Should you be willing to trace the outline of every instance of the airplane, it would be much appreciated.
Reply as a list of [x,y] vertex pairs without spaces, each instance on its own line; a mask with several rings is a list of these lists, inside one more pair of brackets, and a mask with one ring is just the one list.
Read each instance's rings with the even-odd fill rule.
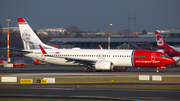
[[174,60],[175,58],[176,64],[177,65],[179,65],[179,61],[180,51],[180,47],[175,47],[167,44],[166,42],[162,37],[158,31],[155,31],[155,35],[158,48],[157,47],[157,51],[165,53],[173,57]]
[[168,55],[175,56],[180,56],[180,47],[176,47],[168,45],[164,39],[162,37],[158,31],[155,31],[156,40],[158,48],[156,49],[165,49],[163,50],[165,54],[166,52]]
[[[95,70],[99,72],[103,70],[112,70],[115,68],[120,68],[125,67],[123,68],[132,67],[155,67],[159,73],[159,69],[162,69],[171,64],[175,62],[174,59],[171,58],[165,54],[160,52],[155,51],[143,50],[132,50],[134,49],[128,50],[118,50],[110,49],[112,50],[104,49],[59,49],[46,45],[43,43],[41,41],[33,31],[26,21],[22,18],[17,19],[20,30],[20,32],[24,47],[24,50],[22,50],[25,56],[42,61],[53,64],[62,65],[70,65],[83,66],[87,67],[86,70],[88,72]],[[28,39],[28,42],[34,43],[27,47],[26,45],[30,45],[30,43],[29,44],[25,43],[23,39]],[[31,38],[23,38],[24,33],[28,35]]]

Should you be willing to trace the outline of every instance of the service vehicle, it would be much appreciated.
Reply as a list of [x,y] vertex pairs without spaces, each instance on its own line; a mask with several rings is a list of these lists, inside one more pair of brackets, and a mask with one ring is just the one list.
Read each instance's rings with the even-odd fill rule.
[[15,62],[14,60],[13,67],[26,67],[26,62],[25,64],[24,60],[16,60]]

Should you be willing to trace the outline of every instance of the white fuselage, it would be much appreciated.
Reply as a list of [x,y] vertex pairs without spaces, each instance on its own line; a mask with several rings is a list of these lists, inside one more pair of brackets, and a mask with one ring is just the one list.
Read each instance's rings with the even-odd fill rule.
[[[32,49],[33,53],[25,54],[25,56],[35,59],[47,62],[48,63],[56,64],[61,65],[79,65],[78,63],[74,63],[74,61],[68,61],[64,58],[68,57],[69,58],[89,60],[96,61],[108,61],[113,63],[113,66],[123,66],[132,67],[132,56],[133,50],[110,50],[88,49],[47,49],[45,50],[49,56],[46,56],[42,54],[41,50],[37,49],[39,50],[33,50]],[[52,56],[54,57],[49,57]]]

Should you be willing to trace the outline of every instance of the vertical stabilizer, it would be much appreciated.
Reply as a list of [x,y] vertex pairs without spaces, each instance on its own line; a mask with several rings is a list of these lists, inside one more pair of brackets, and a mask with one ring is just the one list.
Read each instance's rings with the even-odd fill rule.
[[162,49],[171,48],[169,46],[162,37],[157,30],[156,32],[155,30],[155,35],[158,48],[158,49]]
[[17,18],[18,23],[19,27],[22,40],[24,48],[25,49],[40,49],[39,45],[40,45],[45,49],[57,49],[51,46],[46,45],[43,43],[42,42],[31,28],[25,20],[26,19],[21,18]]

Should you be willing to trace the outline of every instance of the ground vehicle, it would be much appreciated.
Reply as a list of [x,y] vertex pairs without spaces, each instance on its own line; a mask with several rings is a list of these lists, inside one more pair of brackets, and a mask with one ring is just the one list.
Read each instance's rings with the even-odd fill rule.
[[24,60],[16,60],[18,61],[14,61],[13,66],[14,67],[26,67],[26,62],[25,64]]
[[0,60],[0,65],[3,66],[3,62],[7,60]]

